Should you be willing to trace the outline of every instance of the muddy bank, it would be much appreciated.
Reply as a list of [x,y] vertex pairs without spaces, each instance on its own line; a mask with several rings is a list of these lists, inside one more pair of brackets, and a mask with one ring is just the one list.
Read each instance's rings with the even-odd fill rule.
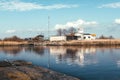
[[36,66],[32,65],[32,63],[23,61],[1,61],[0,64],[0,80],[81,80],[70,76],[68,76],[64,74],[59,73],[54,71],[51,71],[51,70]]

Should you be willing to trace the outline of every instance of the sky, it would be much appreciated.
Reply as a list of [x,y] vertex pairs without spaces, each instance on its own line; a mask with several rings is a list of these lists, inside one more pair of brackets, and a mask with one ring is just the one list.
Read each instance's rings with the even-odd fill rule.
[[[61,29],[66,29],[70,27],[75,27],[77,30],[80,26],[81,27],[83,28],[85,33],[95,33],[97,36],[98,37],[102,35],[108,36],[112,36],[111,35],[116,38],[120,38],[120,0],[0,0],[0,38],[10,37],[14,35],[18,36],[22,38],[33,37],[39,34],[45,35],[45,37],[56,35],[56,29],[63,28]],[[48,32],[48,15],[49,17],[49,35]]]

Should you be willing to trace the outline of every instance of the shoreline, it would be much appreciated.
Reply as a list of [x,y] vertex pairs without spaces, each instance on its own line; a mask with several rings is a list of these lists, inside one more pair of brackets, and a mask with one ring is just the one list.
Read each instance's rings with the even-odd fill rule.
[[15,61],[9,61],[5,60],[7,61],[0,61],[0,80],[80,80],[80,79],[70,76],[65,75],[65,74],[53,71],[52,70],[37,66],[34,66],[31,62],[27,62],[19,60]]
[[46,45],[49,46],[120,46],[120,39],[97,39],[95,40],[78,40],[64,41],[54,42],[50,42]]
[[39,42],[35,42],[21,41],[22,42],[16,41],[0,41],[0,46],[120,46],[120,39],[97,39],[95,40],[78,40],[64,41],[56,41],[52,42],[48,41]]

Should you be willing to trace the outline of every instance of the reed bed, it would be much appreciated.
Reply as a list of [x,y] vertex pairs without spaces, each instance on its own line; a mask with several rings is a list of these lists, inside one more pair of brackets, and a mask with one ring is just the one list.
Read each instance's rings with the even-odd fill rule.
[[0,46],[16,46],[23,45],[27,45],[28,43],[29,42],[23,41],[20,42],[16,41],[0,41]]
[[120,46],[120,39],[98,39],[94,40],[76,40],[66,41],[52,42],[47,41],[49,42],[36,42],[38,43],[34,42],[30,43],[26,41],[20,41],[22,42],[16,41],[0,41],[0,46],[14,46],[25,45],[29,45],[33,44],[31,45],[44,46],[42,45],[51,46]]
[[67,41],[55,42],[51,42],[47,45],[57,45],[61,46],[59,45],[64,46],[120,46],[120,39],[98,39],[94,40],[77,40]]

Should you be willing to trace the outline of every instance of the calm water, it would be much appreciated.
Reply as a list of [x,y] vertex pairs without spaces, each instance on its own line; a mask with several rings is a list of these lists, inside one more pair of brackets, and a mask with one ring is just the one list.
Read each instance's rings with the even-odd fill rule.
[[101,47],[103,48],[88,47],[84,48],[86,47],[0,47],[0,60],[6,60],[4,59],[13,60],[24,60],[33,62],[33,64],[40,66],[41,66],[52,69],[53,70],[57,71],[70,75],[80,78],[82,80],[120,80],[120,47],[112,47],[114,48],[108,47],[109,48]]

